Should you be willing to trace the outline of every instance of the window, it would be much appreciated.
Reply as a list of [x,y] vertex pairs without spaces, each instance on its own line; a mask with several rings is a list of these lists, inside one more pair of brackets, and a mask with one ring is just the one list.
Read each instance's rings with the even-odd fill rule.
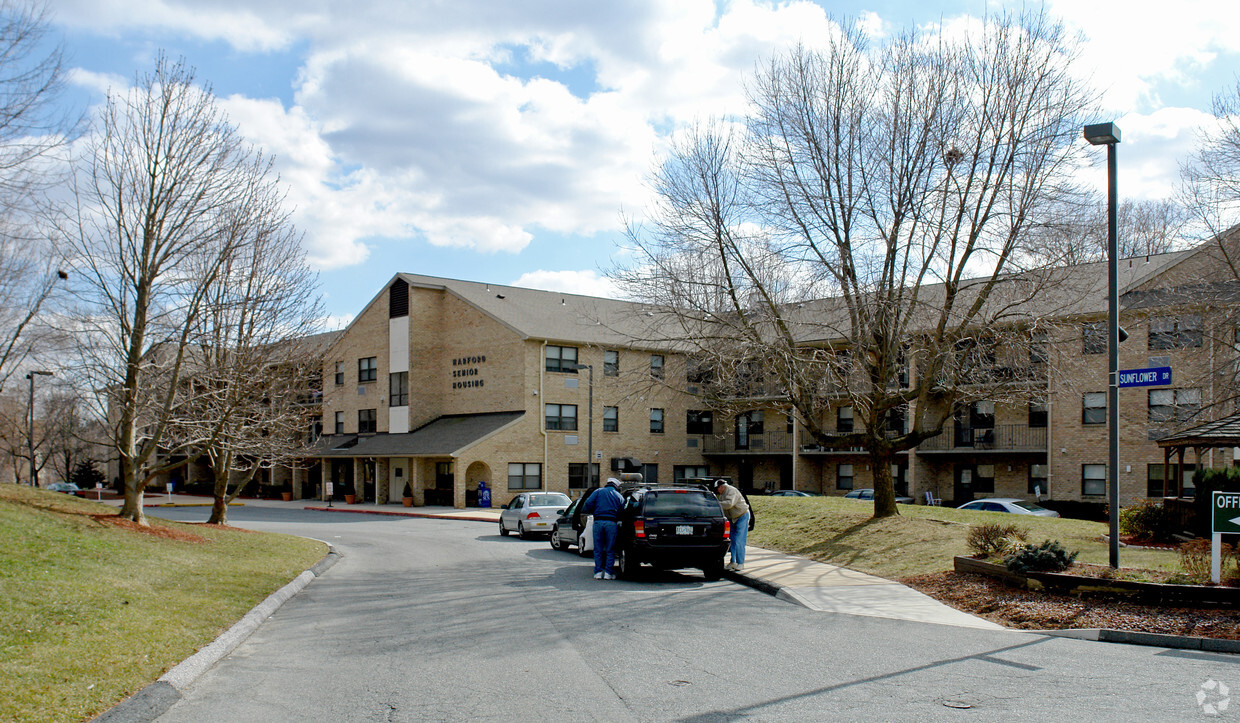
[[1150,423],[1181,422],[1188,421],[1199,412],[1201,404],[1201,389],[1191,388],[1189,389],[1154,389],[1148,390],[1148,418]]
[[660,434],[664,433],[664,410],[660,408],[652,408],[650,411],[650,432]]
[[708,410],[687,410],[686,433],[697,435],[707,435],[713,433],[713,412]]
[[577,431],[577,406],[565,404],[545,404],[545,429],[549,431]]
[[336,362],[335,367],[335,376],[334,380],[336,385],[339,386],[343,385],[345,381],[344,375],[345,375],[345,362]]
[[994,493],[995,473],[995,465],[991,464],[979,464],[975,466],[975,472],[973,480],[973,491],[976,493]]
[[693,479],[710,477],[708,466],[696,466],[674,465],[674,481],[679,482],[686,479]]
[[508,463],[508,490],[520,490],[541,489],[541,463]]
[[604,350],[604,361],[603,368],[604,376],[618,376],[619,366],[619,355],[618,351],[612,350]]
[[1049,468],[1047,464],[1043,463],[1034,463],[1029,465],[1029,470],[1027,492],[1031,494],[1049,495]]
[[604,406],[602,421],[603,419],[602,432],[618,432],[618,407],[612,406]]
[[995,425],[995,406],[993,401],[983,400],[974,403],[970,410],[970,426],[976,429],[993,429]]
[[1028,426],[1031,428],[1046,428],[1048,425],[1048,407],[1046,403],[1041,401],[1029,402],[1028,411]]
[[852,406],[842,406],[837,409],[836,431],[840,433],[850,433],[854,431],[854,411]]
[[886,431],[891,434],[905,434],[907,406],[900,406],[888,410],[886,414]]
[[573,367],[577,364],[578,354],[578,349],[574,347],[549,346],[546,349],[545,370],[549,372],[562,372],[575,374],[577,370]]
[[358,430],[359,434],[374,433],[377,431],[377,415],[375,409],[363,409],[358,411]]
[[599,465],[596,463],[590,463],[590,477],[588,480],[586,475],[587,467],[586,463],[569,463],[568,478],[569,487],[573,489],[578,489],[598,486],[599,482]]
[[713,382],[713,373],[711,365],[707,361],[692,358],[688,360],[686,380],[690,384],[699,384],[704,385]]
[[377,357],[367,357],[358,360],[358,382],[372,382],[377,380]]
[[1177,464],[1171,464],[1166,467],[1168,479],[1164,488],[1164,465],[1160,463],[1147,465],[1147,497],[1164,497],[1164,494],[1171,496],[1191,496],[1195,493],[1194,480],[1196,464],[1184,464],[1186,482],[1182,491],[1179,482],[1179,468]]
[[1093,322],[1082,325],[1083,345],[1082,354],[1101,354],[1107,352],[1108,342],[1107,327],[1105,322]]
[[390,374],[389,395],[389,406],[394,407],[408,406],[408,372],[399,372]]
[[652,378],[657,379],[664,379],[664,355],[651,355],[650,360],[650,373]]
[[1084,464],[1082,467],[1082,495],[1087,496],[1104,496],[1106,493],[1107,479],[1106,470],[1106,465],[1102,464]]
[[839,464],[837,467],[837,489],[844,490],[852,490],[854,485],[853,468],[853,464]]
[[1048,341],[1048,333],[1044,331],[1036,331],[1031,333],[1029,352],[1030,365],[1037,365],[1044,364],[1049,360]]
[[1152,350],[1198,347],[1202,347],[1201,316],[1194,314],[1190,314],[1182,317],[1164,317],[1151,319],[1148,341],[1148,348]]
[[1082,418],[1082,424],[1090,425],[1105,424],[1107,420],[1107,406],[1106,393],[1102,392],[1095,393],[1087,393],[1083,395]]
[[334,434],[344,434],[344,411],[337,411],[334,415]]

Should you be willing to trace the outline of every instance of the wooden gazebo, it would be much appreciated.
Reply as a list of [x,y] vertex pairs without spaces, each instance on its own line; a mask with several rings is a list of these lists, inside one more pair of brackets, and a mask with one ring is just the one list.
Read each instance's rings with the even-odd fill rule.
[[1240,447],[1240,413],[1238,413],[1179,432],[1157,440],[1157,444],[1163,448],[1164,454],[1164,497],[1170,496],[1168,486],[1170,478],[1168,473],[1173,455],[1178,457],[1176,478],[1177,488],[1174,496],[1178,497],[1182,495],[1185,450],[1192,448],[1200,461],[1202,450],[1235,447]]

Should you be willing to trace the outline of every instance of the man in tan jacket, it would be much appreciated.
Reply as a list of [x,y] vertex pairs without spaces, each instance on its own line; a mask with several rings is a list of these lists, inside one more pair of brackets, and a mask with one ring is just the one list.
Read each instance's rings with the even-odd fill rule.
[[714,482],[714,491],[719,500],[724,512],[731,524],[731,541],[730,546],[731,560],[725,568],[731,570],[742,570],[744,565],[746,544],[750,518],[750,509],[741,492],[736,488],[727,483],[724,478],[717,478]]

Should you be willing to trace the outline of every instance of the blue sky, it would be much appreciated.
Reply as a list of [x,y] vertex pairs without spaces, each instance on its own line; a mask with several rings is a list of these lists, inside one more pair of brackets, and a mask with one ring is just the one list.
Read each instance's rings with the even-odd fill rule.
[[[73,99],[86,106],[100,102],[107,87],[122,88],[151,66],[158,50],[187,59],[249,140],[274,155],[309,256],[319,271],[327,310],[337,322],[349,319],[397,271],[592,294],[608,293],[603,273],[617,252],[623,215],[639,216],[648,201],[645,179],[672,132],[695,119],[742,110],[742,81],[757,61],[800,40],[811,45],[835,19],[862,23],[876,34],[892,33],[915,24],[952,23],[1020,6],[995,2],[863,2],[652,0],[597,3],[568,0],[471,0],[344,3],[325,0],[50,0],[53,21],[71,57]],[[1213,95],[1235,84],[1240,65],[1240,10],[1232,3],[1199,0],[1086,3],[1053,0],[1044,7],[1084,38],[1078,72],[1103,91],[1105,118],[1118,122],[1124,134],[1120,155],[1121,196],[1142,199],[1164,198],[1175,189],[1180,161],[1191,151]]]

